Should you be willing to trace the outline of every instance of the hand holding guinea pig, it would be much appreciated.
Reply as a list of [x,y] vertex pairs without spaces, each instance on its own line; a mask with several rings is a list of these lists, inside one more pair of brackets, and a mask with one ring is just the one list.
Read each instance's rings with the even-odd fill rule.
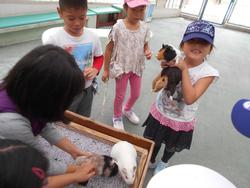
[[[92,154],[92,155],[87,156],[83,156],[77,157],[75,161],[76,165],[83,166],[90,163],[91,164],[95,167],[96,171],[96,175],[108,177],[111,177],[117,175],[118,171],[118,167],[113,158],[109,156],[105,155]],[[86,186],[88,182],[89,181],[82,181],[84,182],[79,183],[78,188],[81,186]]]

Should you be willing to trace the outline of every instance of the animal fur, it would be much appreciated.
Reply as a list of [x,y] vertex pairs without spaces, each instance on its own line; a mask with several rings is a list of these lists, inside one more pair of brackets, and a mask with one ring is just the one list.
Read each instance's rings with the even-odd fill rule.
[[[118,171],[118,167],[113,158],[109,156],[105,155],[101,155],[93,154],[95,155],[87,156],[81,156],[77,158],[76,157],[75,163],[78,165],[82,165],[85,163],[89,162],[89,161],[96,166],[97,174],[97,175],[102,176],[111,177],[117,175]],[[84,182],[78,184],[81,185],[77,187],[83,186],[86,186],[88,182],[88,181]]]
[[[173,95],[175,91],[176,87],[181,80],[182,78],[181,70],[179,68],[175,67],[165,67],[167,68],[163,68],[160,74],[156,76],[152,83],[152,88],[153,92],[157,92],[163,88],[168,91],[169,91],[169,97]],[[163,44],[157,55],[157,59],[161,61],[167,61],[167,62],[176,60],[177,54],[175,50],[172,46],[166,45]]]
[[137,159],[137,153],[133,145],[130,143],[126,141],[121,141],[119,142],[118,142],[112,147],[111,152],[111,157],[114,159],[118,166],[119,172],[125,182],[130,185],[133,184],[137,167],[136,157]]

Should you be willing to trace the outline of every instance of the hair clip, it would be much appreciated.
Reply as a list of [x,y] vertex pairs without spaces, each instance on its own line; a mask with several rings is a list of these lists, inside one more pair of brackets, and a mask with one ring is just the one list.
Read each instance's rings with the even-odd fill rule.
[[45,174],[44,170],[43,170],[40,168],[36,167],[32,167],[32,171],[39,179],[43,180],[45,178]]

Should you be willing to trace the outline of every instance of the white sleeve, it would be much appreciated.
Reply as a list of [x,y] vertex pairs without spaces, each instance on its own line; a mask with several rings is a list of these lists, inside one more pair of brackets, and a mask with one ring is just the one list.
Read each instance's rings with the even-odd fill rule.
[[64,137],[60,132],[54,125],[54,123],[47,123],[47,124],[43,129],[40,134],[43,138],[44,138],[52,145],[56,145],[56,143],[60,140],[64,138]]
[[95,36],[95,39],[94,46],[95,44],[94,49],[94,53],[93,53],[95,57],[97,57],[103,55],[102,47],[100,39],[98,36]]
[[48,44],[55,44],[55,41],[53,39],[53,33],[52,35],[53,31],[53,28],[49,29],[43,32],[42,37],[42,43],[43,45]]

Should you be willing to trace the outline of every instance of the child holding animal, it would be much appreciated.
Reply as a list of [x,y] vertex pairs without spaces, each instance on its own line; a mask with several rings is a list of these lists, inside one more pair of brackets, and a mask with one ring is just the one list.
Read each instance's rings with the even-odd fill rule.
[[[151,107],[149,116],[144,123],[145,128],[143,136],[152,140],[156,143],[151,158],[151,167],[157,166],[154,173],[156,173],[167,167],[169,159],[177,152],[179,152],[185,149],[190,149],[195,123],[195,116],[198,109],[199,99],[206,91],[212,82],[220,76],[216,69],[209,65],[206,59],[211,52],[213,48],[215,29],[213,25],[208,22],[200,20],[190,23],[187,27],[182,40],[180,44],[180,48],[183,53],[183,59],[180,59],[176,64],[165,62],[161,63],[163,67],[174,66],[178,67],[181,71],[181,83],[177,84],[174,93],[169,94],[169,90],[165,88],[160,91],[155,102]],[[156,157],[160,149],[162,143],[164,143],[165,147],[163,155],[160,161],[156,164]]]
[[97,35],[85,27],[87,11],[87,0],[59,0],[59,6],[57,9],[58,13],[64,22],[64,26],[52,28],[45,31],[42,36],[42,40],[43,44],[53,44],[61,47],[74,56],[75,59],[80,69],[82,70],[85,81],[85,88],[79,96],[75,98],[69,109],[70,110],[81,115],[89,117],[91,114],[92,103],[94,95],[96,91],[96,78],[102,66],[103,62],[103,55],[100,40]]
[[[105,56],[104,73],[103,71],[102,79],[105,83],[109,78],[115,78],[116,86],[114,103],[113,126],[118,129],[124,130],[124,127],[122,117],[123,113],[132,123],[137,124],[140,122],[139,118],[132,109],[133,106],[139,97],[141,88],[141,79],[143,71],[145,64],[145,58],[150,59],[152,55],[148,43],[150,35],[150,31],[148,27],[145,22],[141,21],[144,16],[147,3],[148,5],[148,0],[124,0],[124,9],[128,15],[123,19],[117,21],[117,23],[113,27],[109,35],[109,41],[106,47]],[[128,81],[130,84],[130,96],[123,109],[123,103],[126,92]]]
[[[66,152],[74,158],[84,155],[87,156],[91,154],[84,151],[75,146],[68,138],[62,135],[52,122],[64,120],[64,112],[72,102],[75,96],[79,94],[84,87],[84,81],[81,70],[78,67],[72,55],[68,53],[60,47],[51,45],[45,45],[39,46],[29,52],[17,62],[9,72],[0,85],[0,137],[19,140],[30,145],[35,148],[41,150],[41,145],[38,140],[37,135],[41,136],[52,145],[57,147]],[[68,164],[58,161],[53,158],[49,158],[49,167],[47,172],[49,176],[48,183],[51,187],[62,187],[69,184],[84,181],[95,175],[95,166],[89,163],[81,167],[74,164]]]

